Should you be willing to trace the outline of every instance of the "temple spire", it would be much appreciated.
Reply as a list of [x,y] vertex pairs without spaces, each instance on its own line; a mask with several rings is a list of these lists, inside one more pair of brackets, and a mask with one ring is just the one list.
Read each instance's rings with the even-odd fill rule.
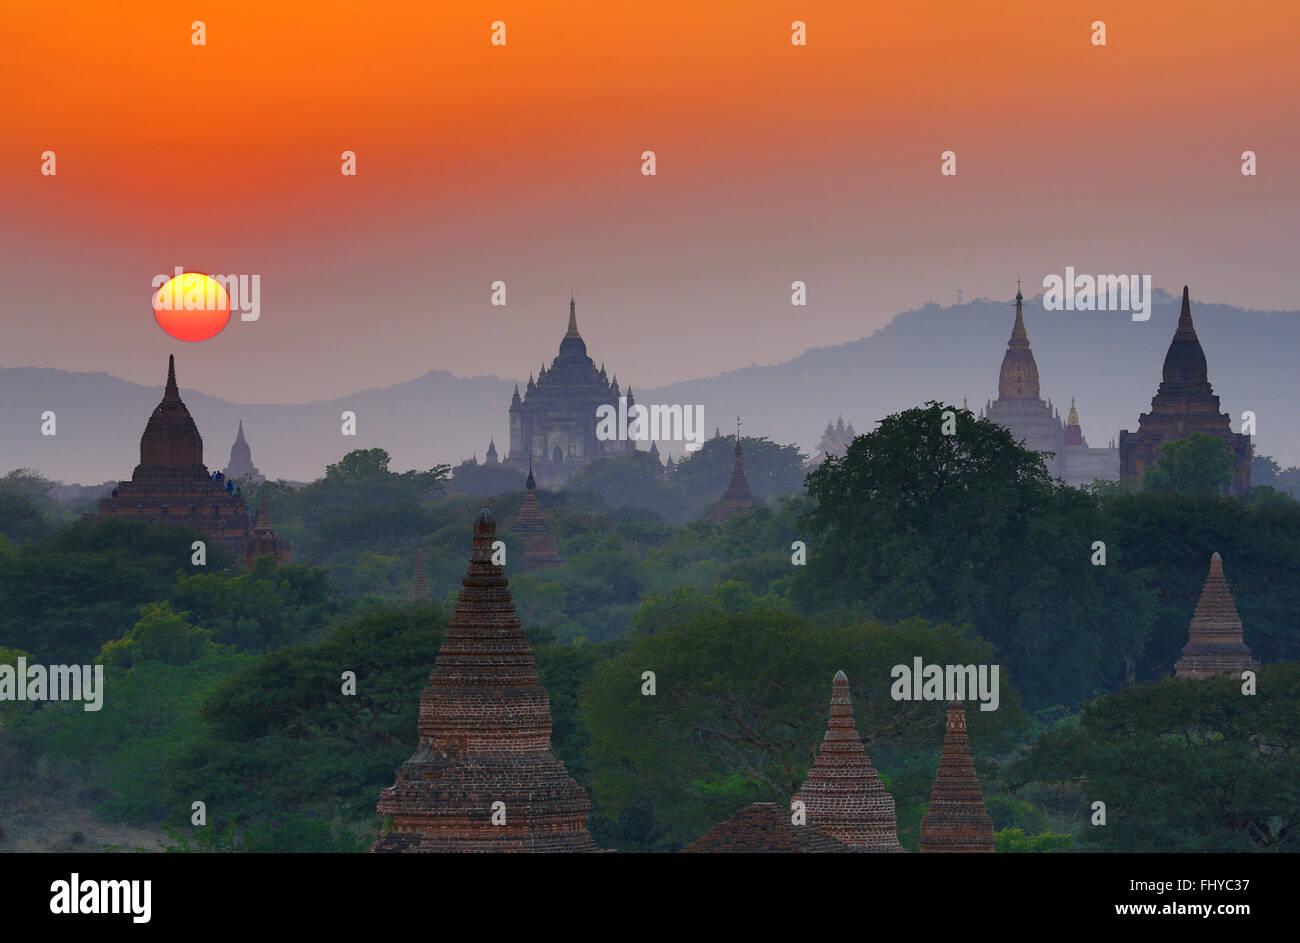
[[1183,290],[1179,321],[1177,331],[1194,332],[1194,326],[1191,318],[1189,292],[1189,286],[1185,285]]
[[244,433],[242,425],[242,419],[240,419],[238,425],[236,442],[239,443],[245,442]]
[[169,355],[169,364],[164,396],[166,398],[179,398],[178,386],[175,373],[174,355]]
[[1031,350],[1023,317],[1023,297],[1018,285],[1015,305],[1016,313],[1013,328],[1001,366],[999,378],[999,400],[1023,400],[1040,401],[1040,388],[1037,367]]
[[575,338],[580,336],[578,330],[576,320],[576,304],[571,292],[571,297],[569,311],[569,318],[567,330],[565,336],[567,338]]

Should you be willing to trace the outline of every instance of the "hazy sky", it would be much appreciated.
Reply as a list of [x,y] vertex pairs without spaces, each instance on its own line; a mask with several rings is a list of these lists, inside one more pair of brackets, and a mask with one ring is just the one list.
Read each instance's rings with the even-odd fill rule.
[[[187,386],[240,402],[298,402],[401,381],[434,369],[522,377],[556,353],[572,288],[589,351],[635,388],[786,359],[808,348],[861,337],[926,300],[1011,296],[1019,273],[1034,296],[1047,272],[1153,272],[1157,287],[1249,307],[1293,309],[1300,137],[1295,118],[1300,80],[1300,3],[1191,0],[938,0],[887,5],[819,0],[628,3],[539,3],[139,2],[117,5],[48,2],[6,8],[0,55],[3,132],[0,136],[0,364],[101,371],[155,386],[168,351],[184,355]],[[178,265],[197,271],[262,275],[261,317],[196,346],[172,341],[153,323],[150,280]],[[790,282],[808,282],[808,308],[790,306]],[[807,21],[808,46],[791,46],[791,21]],[[956,151],[958,176],[940,176],[940,153]],[[490,305],[491,282],[507,282],[507,307]],[[191,21],[205,18],[207,46],[191,45]],[[340,174],[341,151],[357,153],[357,177]],[[1257,152],[1258,176],[1241,175],[1241,152]],[[58,176],[41,176],[41,153],[55,150]],[[491,21],[505,21],[507,46],[490,45]],[[640,174],[644,149],[657,151],[657,176]],[[1091,45],[1092,21],[1106,21],[1107,46]]]

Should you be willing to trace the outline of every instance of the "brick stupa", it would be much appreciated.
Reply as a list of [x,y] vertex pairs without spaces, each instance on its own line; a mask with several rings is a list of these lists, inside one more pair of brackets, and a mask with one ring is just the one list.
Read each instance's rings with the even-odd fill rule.
[[1181,678],[1199,678],[1228,673],[1237,675],[1246,670],[1258,670],[1260,665],[1244,642],[1242,623],[1223,573],[1221,557],[1216,551],[1212,557],[1209,571],[1190,625],[1188,643],[1182,648],[1182,657],[1175,663],[1175,676]]
[[842,670],[833,678],[828,727],[818,754],[801,788],[791,799],[805,803],[808,827],[819,829],[837,840],[862,851],[880,853],[900,853],[904,851],[897,838],[897,824],[894,800],[885,789],[872,765],[856,730],[848,679]]
[[531,466],[526,482],[526,495],[519,512],[512,526],[512,532],[520,536],[524,545],[524,571],[529,572],[544,568],[559,567],[563,562],[559,552],[557,538],[541,511],[536,495],[536,483]]
[[960,701],[954,700],[949,703],[946,729],[938,772],[933,787],[928,809],[920,824],[919,848],[922,853],[994,853],[995,847],[992,820],[984,803],[968,740],[964,707]]
[[856,850],[807,825],[797,826],[792,824],[790,812],[773,803],[753,803],[715,826],[708,832],[682,849],[683,853],[847,853]]
[[735,515],[744,513],[753,508],[755,502],[748,485],[743,466],[743,450],[740,440],[740,426],[738,418],[736,440],[734,451],[733,471],[727,488],[710,515],[712,520],[720,526]]
[[413,580],[408,592],[407,601],[432,601],[432,595],[427,585],[423,569],[422,554],[422,547],[417,547],[417,552]]
[[99,501],[95,517],[159,521],[185,525],[203,532],[218,544],[243,560],[248,547],[251,528],[248,510],[242,497],[226,489],[226,482],[213,480],[203,462],[203,443],[195,423],[179,394],[173,357],[169,357],[168,373],[163,398],[150,417],[140,441],[140,460],[129,481],[121,481],[112,496]]
[[[472,553],[460,595],[426,689],[421,693],[417,750],[398,772],[396,784],[383,790],[376,809],[385,820],[383,833],[371,848],[376,852],[598,852],[585,826],[590,800],[552,752],[549,695],[542,687],[501,566],[491,563],[497,525],[485,507],[475,520]],[[504,825],[492,820],[504,814]]]

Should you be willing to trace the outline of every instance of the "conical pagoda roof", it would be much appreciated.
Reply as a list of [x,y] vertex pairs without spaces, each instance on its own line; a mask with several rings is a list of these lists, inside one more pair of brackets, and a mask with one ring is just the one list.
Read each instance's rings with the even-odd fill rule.
[[1243,626],[1222,569],[1222,559],[1217,552],[1212,555],[1210,568],[1189,628],[1189,640],[1182,650],[1182,656],[1175,664],[1175,676],[1192,678],[1257,669],[1261,666],[1244,642]]
[[954,700],[949,705],[946,728],[939,768],[933,786],[927,814],[921,819],[919,845],[922,853],[992,853],[994,849],[993,823],[985,805],[975,769],[967,735],[965,711],[961,702]]
[[792,799],[805,803],[807,824],[852,847],[871,852],[903,852],[897,838],[897,822],[894,800],[885,789],[871,763],[856,729],[847,675],[842,670],[833,677],[828,727],[818,754],[801,788]]
[[590,801],[552,752],[549,696],[541,684],[501,566],[492,562],[497,525],[486,507],[475,520],[472,554],[457,603],[420,704],[418,748],[399,772],[396,784],[382,792],[378,807],[387,829],[371,850],[381,852],[511,851],[516,852],[597,851],[585,825]]
[[140,441],[140,462],[135,475],[176,477],[207,476],[207,471],[203,464],[203,444],[195,422],[180,397],[176,378],[174,356],[169,356],[168,374],[163,397],[149,418]]

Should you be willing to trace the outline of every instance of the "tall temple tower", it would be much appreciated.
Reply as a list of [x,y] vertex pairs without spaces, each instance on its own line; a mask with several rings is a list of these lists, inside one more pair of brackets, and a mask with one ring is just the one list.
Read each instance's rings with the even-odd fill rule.
[[992,820],[984,803],[968,740],[964,707],[961,701],[955,699],[949,703],[946,728],[939,767],[927,811],[920,824],[919,848],[922,853],[994,853],[995,845]]
[[524,544],[524,572],[530,572],[543,568],[560,567],[563,562],[559,552],[557,538],[541,510],[536,495],[536,482],[530,466],[526,487],[526,495],[512,527],[512,532],[521,536]]
[[398,772],[396,784],[383,790],[376,809],[386,822],[372,852],[598,852],[585,824],[590,801],[552,752],[549,696],[541,684],[501,566],[492,563],[496,526],[492,514],[484,507],[475,521],[471,558],[456,607],[420,703],[418,747]]
[[743,450],[740,437],[740,420],[738,416],[737,421],[737,432],[734,449],[733,471],[727,488],[710,514],[711,519],[719,525],[723,524],[733,516],[746,512],[753,508],[756,502],[749,489],[743,466]]
[[1019,285],[1015,301],[1015,321],[1000,370],[997,400],[987,402],[979,417],[1004,426],[1027,448],[1044,454],[1044,460],[1051,477],[1063,479],[1070,486],[1081,487],[1097,480],[1119,480],[1119,452],[1113,448],[1090,448],[1083,437],[1073,400],[1067,424],[1063,423],[1057,410],[1041,398],[1039,373],[1028,339],[1023,316],[1023,298]]
[[[575,302],[571,297],[567,329],[550,368],[542,367],[536,379],[530,377],[523,397],[516,386],[509,411],[510,427],[509,452],[504,464],[522,473],[536,456],[536,478],[545,486],[553,488],[597,458],[630,454],[637,449],[632,440],[601,440],[596,437],[598,406],[609,405],[618,409],[621,394],[616,377],[608,379],[603,365],[597,369],[577,328]],[[628,409],[636,402],[629,389],[626,394]]]
[[1259,670],[1260,665],[1244,642],[1243,626],[1223,572],[1220,554],[1215,552],[1212,556],[1209,572],[1189,627],[1189,640],[1182,650],[1182,657],[1175,663],[1175,676],[1181,678],[1199,678],[1222,674],[1239,674],[1244,670]]
[[241,419],[238,426],[236,439],[231,448],[229,462],[224,471],[225,478],[232,479],[249,478],[255,482],[261,483],[267,480],[254,465],[251,459],[251,449],[245,439]]
[[129,481],[121,481],[112,496],[100,500],[95,516],[160,521],[187,525],[205,533],[216,543],[242,559],[245,555],[250,537],[249,513],[244,501],[225,481],[214,481],[203,463],[203,443],[194,421],[179,395],[173,356],[169,358],[168,374],[162,399],[150,417],[140,441],[140,460]]
[[1208,365],[1191,317],[1188,286],[1184,286],[1181,310],[1177,328],[1165,357],[1161,382],[1153,399],[1151,412],[1139,415],[1139,429],[1135,434],[1123,429],[1120,434],[1121,477],[1125,480],[1140,482],[1146,470],[1155,463],[1164,444],[1197,433],[1204,433],[1223,439],[1235,462],[1231,491],[1241,495],[1250,489],[1251,446],[1249,436],[1231,432],[1231,416],[1219,411],[1219,397],[1214,394],[1208,378]]
[[841,842],[861,851],[899,853],[904,851],[897,838],[897,823],[894,800],[885,789],[872,765],[856,730],[848,680],[844,672],[840,671],[833,677],[828,728],[818,754],[801,788],[791,799],[804,802],[808,826],[817,828]]

